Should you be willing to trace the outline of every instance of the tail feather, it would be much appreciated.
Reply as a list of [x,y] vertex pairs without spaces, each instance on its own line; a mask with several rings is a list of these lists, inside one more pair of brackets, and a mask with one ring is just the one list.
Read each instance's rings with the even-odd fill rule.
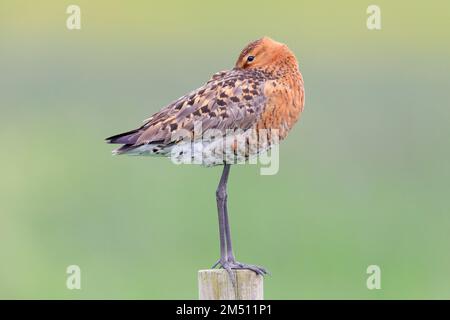
[[142,132],[141,128],[139,128],[130,131],[112,136],[105,139],[106,142],[112,144],[124,144],[118,148],[114,149],[112,153],[116,155],[124,154],[140,146],[141,145],[136,145],[138,139]]
[[[112,152],[114,155],[127,154],[142,154],[147,152],[151,154],[158,152],[154,151],[152,146],[162,143],[162,141],[152,141],[152,143],[145,143],[138,142],[139,137],[141,136],[144,131],[141,127],[137,129],[133,130],[106,138],[106,142],[112,144],[121,144],[123,145],[113,150]],[[149,144],[148,148],[144,148],[142,151],[142,146],[147,145],[145,144]],[[161,149],[159,146],[157,149]]]
[[115,144],[119,144],[132,145],[136,143],[138,139],[142,132],[141,129],[136,129],[127,132],[112,136],[105,139],[107,143]]

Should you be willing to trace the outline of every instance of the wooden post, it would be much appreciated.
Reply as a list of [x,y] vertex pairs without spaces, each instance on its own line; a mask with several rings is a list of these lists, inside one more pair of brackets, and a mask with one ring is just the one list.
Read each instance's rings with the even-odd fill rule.
[[199,270],[198,275],[199,297],[200,300],[263,300],[263,277],[250,270],[233,270],[236,281],[236,287],[234,287],[226,270],[222,269],[211,269],[207,270]]

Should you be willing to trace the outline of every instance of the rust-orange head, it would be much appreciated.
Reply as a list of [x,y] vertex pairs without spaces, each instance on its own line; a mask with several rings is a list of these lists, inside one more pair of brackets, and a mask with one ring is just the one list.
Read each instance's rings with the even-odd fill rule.
[[263,69],[270,69],[285,66],[298,68],[297,65],[297,61],[291,50],[284,44],[278,42],[268,37],[263,37],[247,45],[242,51],[235,65],[235,68],[242,69],[254,69],[258,68]]

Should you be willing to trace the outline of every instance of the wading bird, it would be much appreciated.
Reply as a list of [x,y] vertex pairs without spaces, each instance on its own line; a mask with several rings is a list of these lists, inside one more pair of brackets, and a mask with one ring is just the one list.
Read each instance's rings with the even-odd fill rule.
[[[263,267],[241,263],[236,260],[233,252],[227,208],[227,183],[231,164],[235,164],[238,159],[249,159],[269,149],[274,144],[273,133],[276,132],[279,140],[283,139],[299,118],[304,106],[304,84],[295,56],[288,47],[267,37],[264,37],[247,45],[241,52],[233,69],[217,73],[201,87],[185,95],[168,105],[145,121],[140,128],[105,139],[109,143],[123,145],[113,151],[114,154],[153,155],[172,157],[185,160],[195,157],[185,150],[173,152],[186,140],[178,138],[180,132],[189,137],[189,150],[200,150],[202,156],[200,163],[206,166],[223,165],[224,167],[216,193],[216,198],[219,220],[220,258],[213,267],[220,265],[231,275],[231,269],[249,269],[261,275],[268,273]],[[202,130],[200,134],[194,132],[196,124],[200,124]],[[206,136],[207,130],[214,130],[216,137]],[[232,139],[216,139],[224,137],[231,132]],[[239,139],[245,143],[236,143]],[[232,141],[227,144],[223,141]]]

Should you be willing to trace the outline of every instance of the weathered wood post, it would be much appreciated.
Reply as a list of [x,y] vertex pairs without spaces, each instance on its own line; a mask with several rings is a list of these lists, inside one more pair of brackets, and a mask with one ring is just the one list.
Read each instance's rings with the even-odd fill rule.
[[250,270],[233,270],[236,281],[236,286],[234,286],[226,270],[222,269],[210,269],[206,270],[199,270],[198,275],[199,297],[200,300],[263,300],[263,277]]

